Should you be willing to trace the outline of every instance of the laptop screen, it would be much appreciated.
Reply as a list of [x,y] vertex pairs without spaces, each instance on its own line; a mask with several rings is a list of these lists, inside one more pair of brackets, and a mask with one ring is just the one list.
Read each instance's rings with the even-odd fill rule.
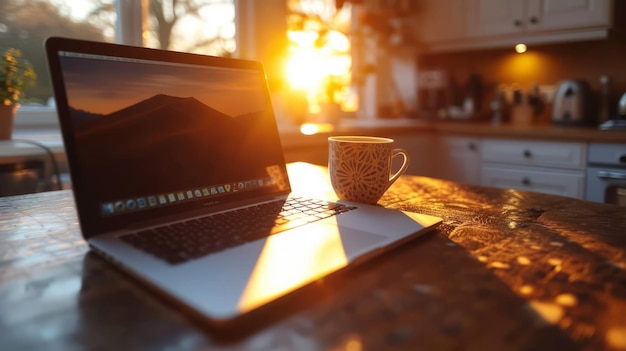
[[88,50],[75,50],[60,47],[55,54],[58,61],[50,60],[52,72],[58,62],[60,75],[52,74],[55,86],[55,93],[71,169],[75,196],[81,217],[87,217],[90,223],[80,223],[88,233],[111,230],[142,221],[201,208],[220,207],[265,195],[287,193],[289,189],[284,160],[264,74],[259,65],[251,62],[138,48],[123,47],[113,44],[95,44]]

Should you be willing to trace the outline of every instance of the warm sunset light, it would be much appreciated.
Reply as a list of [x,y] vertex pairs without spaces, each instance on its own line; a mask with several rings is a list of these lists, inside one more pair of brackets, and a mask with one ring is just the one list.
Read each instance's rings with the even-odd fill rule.
[[515,51],[520,54],[526,52],[527,50],[527,46],[525,44],[521,43],[515,46]]
[[[341,104],[347,100],[348,88],[351,78],[351,69],[350,42],[346,34],[336,28],[341,26],[334,22],[338,17],[342,22],[346,21],[345,16],[329,15],[327,10],[324,15],[315,13],[296,13],[291,20],[287,35],[289,40],[289,54],[285,68],[288,81],[292,89],[305,91],[309,107],[309,113],[316,114],[321,111],[320,105],[328,103]],[[334,2],[328,2],[320,1],[319,7],[334,11]],[[349,6],[345,6],[342,11],[348,11]]]
[[523,54],[512,53],[504,58],[497,69],[500,75],[504,79],[521,84],[529,84],[532,82],[541,80],[544,75],[549,74],[549,66],[545,65],[546,58],[536,51],[528,51]]
[[332,187],[329,176],[324,168],[320,167],[313,167],[309,164],[301,162],[289,163],[287,167],[289,174],[298,174],[298,177],[290,177],[291,186],[295,189],[299,189],[298,194],[305,196],[314,197],[327,199],[335,201],[338,200],[337,196]]
[[287,76],[292,87],[296,89],[311,90],[316,89],[322,86],[324,66],[318,63],[323,60],[322,54],[315,50],[305,50],[303,49],[298,52],[293,53],[289,59],[286,66]]
[[[248,279],[245,289],[238,301],[238,308],[242,311],[247,311],[253,309],[274,298],[303,286],[346,266],[360,254],[355,255],[354,250],[350,250],[350,246],[355,244],[350,239],[352,231],[339,229],[339,215],[332,218],[333,223],[327,222],[318,222],[296,229],[300,231],[297,235],[281,235],[281,233],[266,238],[263,249],[258,253],[258,257]],[[431,227],[442,220],[439,218],[417,213],[400,211],[389,215],[395,223],[414,226],[416,222],[420,227]],[[351,253],[346,254],[346,247]]]
[[316,277],[321,277],[347,265],[348,261],[344,248],[341,234],[336,227],[320,224],[323,228],[312,225],[302,229],[301,235],[274,235],[267,238],[263,250],[260,254],[245,290],[239,301],[239,309],[244,310],[250,310],[279,295],[297,288],[311,282]]
[[300,132],[305,135],[315,135],[313,134],[332,132],[334,128],[332,124],[328,123],[304,123],[306,124],[302,124],[300,128]]

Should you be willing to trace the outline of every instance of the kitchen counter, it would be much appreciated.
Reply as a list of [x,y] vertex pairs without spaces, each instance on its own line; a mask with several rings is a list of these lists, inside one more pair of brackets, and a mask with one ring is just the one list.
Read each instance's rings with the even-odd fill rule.
[[[340,134],[385,136],[395,138],[401,147],[413,150],[421,150],[430,146],[432,136],[461,136],[481,138],[499,138],[556,141],[596,142],[609,143],[626,143],[626,131],[603,131],[589,127],[560,127],[547,124],[542,125],[518,126],[507,124],[494,124],[481,122],[441,121],[429,121],[410,119],[380,119],[376,120],[345,120],[337,125],[316,125],[321,131],[310,135],[303,135],[297,127],[281,126],[280,131],[285,157],[288,162],[303,161],[326,165],[327,160],[327,136]],[[45,146],[53,153],[61,173],[68,172],[67,162],[59,129],[35,129],[31,130],[15,130],[13,139],[29,140]],[[36,145],[24,143],[7,142],[0,142],[0,164],[16,162],[34,157],[44,159],[47,163],[49,159],[44,149]],[[409,173],[445,178],[446,174],[432,173],[436,169],[431,165],[440,159],[426,160],[415,158]],[[52,174],[54,168],[49,165],[45,168],[48,175]],[[414,157],[425,157],[422,153],[415,151]],[[61,179],[68,179],[64,174]],[[65,181],[66,187],[70,184]]]
[[[78,349],[189,350],[208,349],[231,350],[577,350],[626,350],[626,208],[543,194],[466,185],[431,178],[402,175],[379,202],[387,207],[440,216],[444,221],[432,232],[362,265],[315,282],[275,304],[249,324],[230,330],[212,329],[195,321],[185,310],[166,302],[152,291],[89,251],[79,232],[74,205],[70,190],[0,198],[0,339],[6,350],[48,349],[57,350]],[[288,168],[295,189],[306,195],[332,195],[325,168],[296,162]]]
[[480,122],[433,122],[433,128],[440,133],[453,133],[464,134],[483,137],[538,139],[553,141],[580,141],[585,142],[622,143],[626,143],[626,131],[604,131],[594,127],[560,126],[556,126],[551,124],[517,125],[503,123],[499,124]]
[[[618,143],[626,143],[626,131],[603,131],[593,127],[562,127],[549,124],[541,124],[525,126],[518,126],[506,123],[496,124],[481,122],[441,121],[428,121],[412,119],[379,119],[375,120],[345,120],[335,126],[325,125],[321,132],[310,135],[303,135],[297,126],[283,126],[280,131],[284,149],[309,145],[321,142],[325,143],[328,136],[340,134],[361,134],[385,136],[386,133],[401,134],[409,134],[419,132],[443,134],[458,134],[481,137],[512,138],[540,139],[554,141],[572,141]],[[35,129],[33,130],[16,130],[13,137],[17,139],[33,140],[49,147],[55,154],[61,163],[65,162],[63,146],[59,129],[47,129],[41,130]],[[13,156],[14,148],[0,148],[0,157]],[[15,152],[21,153],[24,149],[24,144],[21,149]],[[30,149],[37,148],[30,145]]]
[[297,146],[319,140],[325,140],[327,136],[341,134],[374,134],[382,136],[386,133],[398,134],[422,132],[442,134],[450,134],[496,138],[512,138],[557,141],[569,141],[615,143],[626,143],[626,131],[603,131],[595,127],[557,126],[550,124],[516,125],[505,123],[496,124],[487,122],[441,121],[430,121],[407,119],[381,119],[377,120],[345,120],[328,130],[312,135],[303,136],[297,128],[286,128],[280,131],[285,147]]

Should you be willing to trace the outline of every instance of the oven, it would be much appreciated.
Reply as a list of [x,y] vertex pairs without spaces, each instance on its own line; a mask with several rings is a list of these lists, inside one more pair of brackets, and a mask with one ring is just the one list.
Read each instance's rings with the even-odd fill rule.
[[586,192],[585,199],[592,201],[601,202],[623,206],[626,206],[626,144],[615,144],[591,143],[589,148],[588,159],[588,164],[586,176]]

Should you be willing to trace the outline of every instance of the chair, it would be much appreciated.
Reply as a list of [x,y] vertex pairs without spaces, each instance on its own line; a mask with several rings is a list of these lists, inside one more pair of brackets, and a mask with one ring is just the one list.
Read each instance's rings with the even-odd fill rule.
[[19,162],[0,164],[0,196],[5,196],[18,195],[37,192],[41,190],[44,175],[45,165],[44,161],[40,160],[27,160]]

